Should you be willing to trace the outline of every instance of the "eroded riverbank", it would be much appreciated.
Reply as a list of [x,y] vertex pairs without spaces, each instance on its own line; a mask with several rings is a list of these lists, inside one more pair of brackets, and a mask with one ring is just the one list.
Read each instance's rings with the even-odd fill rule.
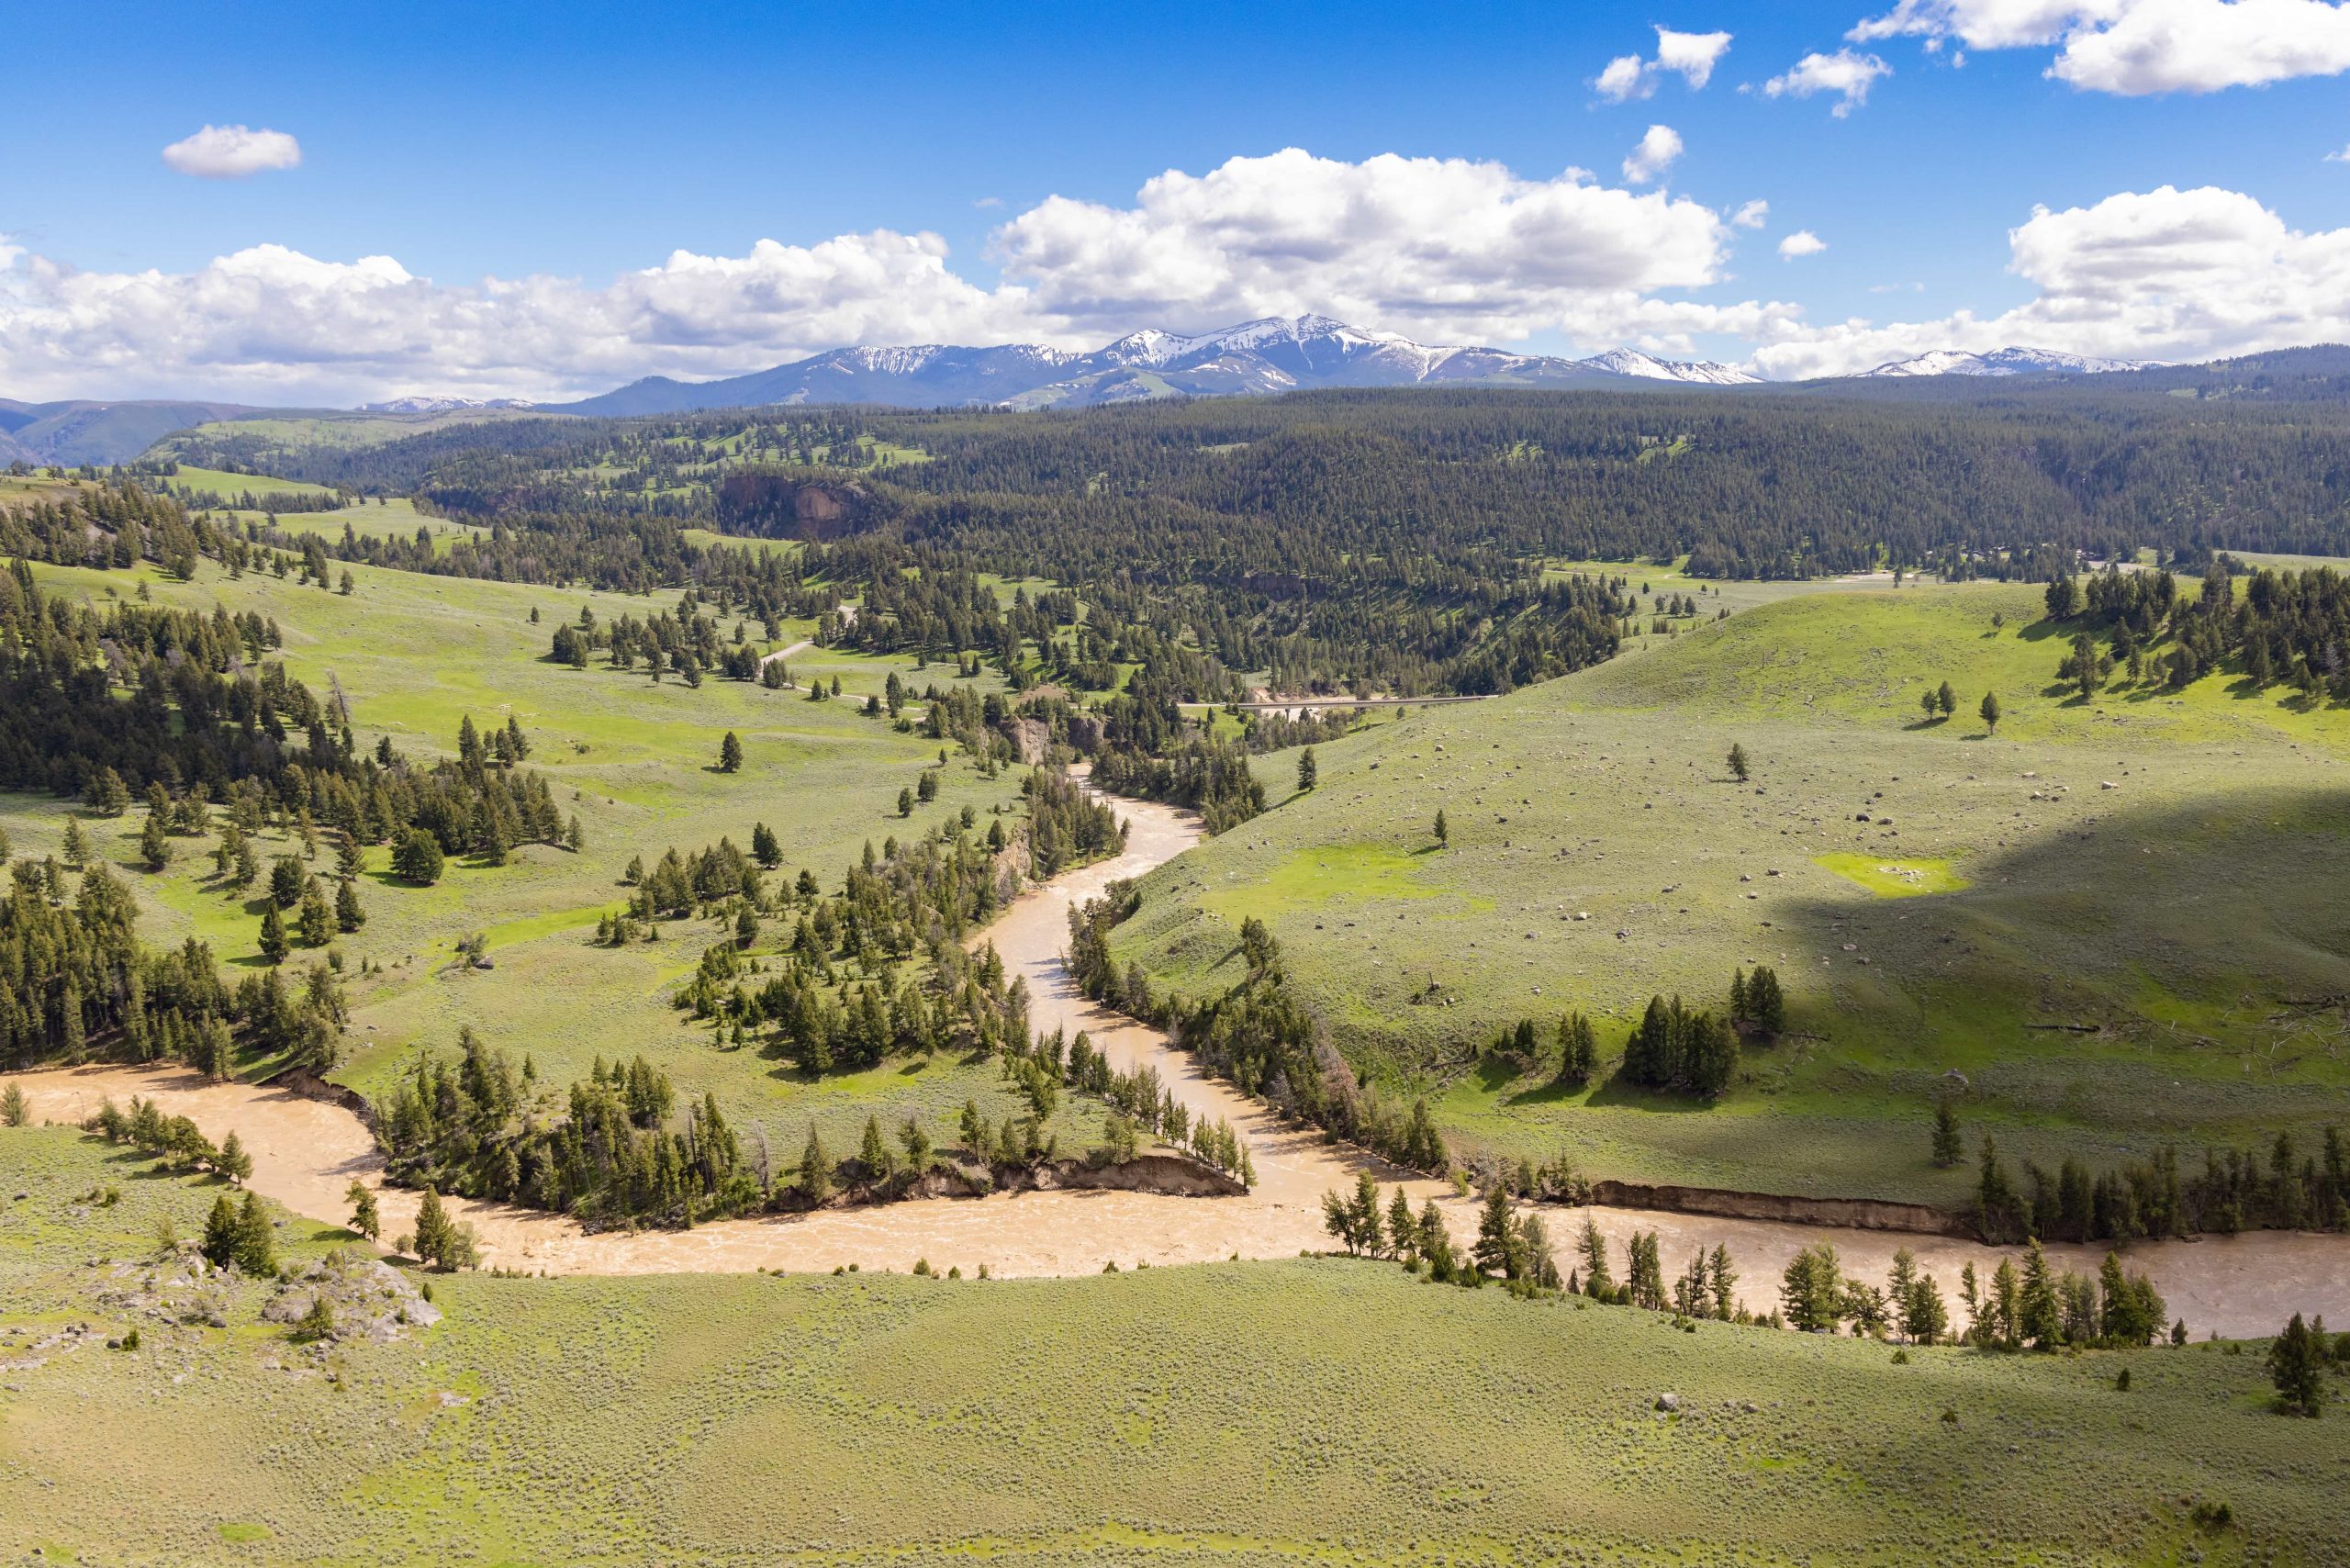
[[[910,1269],[916,1260],[1008,1277],[1100,1272],[1106,1263],[1169,1265],[1225,1258],[1276,1258],[1326,1247],[1320,1197],[1368,1168],[1391,1184],[1402,1174],[1283,1122],[1202,1072],[1158,1031],[1080,997],[1061,963],[1069,908],[1179,855],[1201,837],[1195,819],[1152,802],[1120,801],[1130,832],[1124,854],[1026,891],[986,933],[1011,969],[1027,978],[1035,1027],[1086,1031],[1122,1070],[1147,1063],[1192,1112],[1226,1119],[1248,1143],[1259,1181],[1247,1197],[1192,1198],[1107,1191],[1024,1193],[976,1199],[934,1199],[728,1221],[681,1231],[588,1234],[567,1217],[459,1200],[449,1206],[480,1234],[484,1265],[577,1274],[771,1270]],[[216,1141],[236,1130],[255,1160],[252,1185],[297,1213],[336,1221],[349,1214],[343,1194],[353,1179],[377,1189],[387,1237],[411,1226],[417,1195],[382,1184],[382,1161],[362,1120],[342,1105],[263,1086],[210,1083],[180,1068],[109,1066],[19,1074],[34,1120],[82,1121],[108,1098],[151,1097],[168,1114],[186,1115]],[[2265,1335],[2297,1310],[2350,1322],[2350,1238],[2262,1231],[2234,1238],[2139,1244],[2130,1253],[2195,1334]],[[1969,1260],[1988,1272],[1999,1251],[1948,1238],[1595,1206],[1547,1211],[1561,1260],[1586,1215],[1610,1238],[1617,1257],[1633,1231],[1656,1231],[1667,1272],[1677,1272],[1694,1250],[1727,1245],[1741,1275],[1740,1296],[1759,1311],[1774,1304],[1778,1277],[1796,1250],[1825,1238],[1836,1246],[1851,1274],[1882,1280],[1897,1248],[1908,1246],[1955,1302],[1959,1271]],[[1409,1177],[1414,1204],[1436,1196],[1464,1238],[1473,1227],[1473,1207],[1437,1181]],[[2092,1273],[2103,1253],[2098,1248],[2050,1248],[2064,1266]]]

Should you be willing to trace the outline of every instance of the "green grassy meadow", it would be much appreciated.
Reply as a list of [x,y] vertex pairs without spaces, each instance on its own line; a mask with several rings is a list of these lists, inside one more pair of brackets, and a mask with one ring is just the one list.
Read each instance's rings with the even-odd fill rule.
[[[153,1256],[160,1218],[192,1236],[217,1189],[62,1129],[0,1129],[13,1200],[0,1223],[0,1552],[12,1561],[123,1564],[813,1562],[1259,1563],[2318,1563],[2335,1559],[2350,1422],[2288,1420],[2270,1413],[2257,1345],[2034,1357],[1918,1350],[1709,1323],[1686,1335],[1655,1314],[1426,1285],[1391,1265],[1335,1260],[1218,1265],[1028,1282],[859,1277],[433,1278],[442,1323],[403,1341],[307,1351],[256,1317],[264,1287],[236,1283],[223,1328],[174,1323],[123,1306],[116,1266]],[[281,1255],[318,1254],[342,1234],[293,1218],[278,1232]],[[32,1346],[72,1321],[97,1335],[32,1367]],[[2232,1522],[2199,1526],[2193,1510],[2225,1504]],[[136,1350],[103,1346],[138,1326]]]
[[[800,681],[841,677],[845,700],[828,703],[711,676],[698,689],[600,666],[576,671],[545,656],[554,627],[587,604],[603,621],[655,608],[649,599],[352,567],[357,589],[350,598],[257,572],[234,580],[207,560],[189,585],[141,573],[157,602],[207,610],[216,601],[275,618],[285,633],[287,669],[323,697],[346,695],[363,749],[385,734],[411,757],[453,754],[461,718],[492,728],[519,718],[562,809],[581,818],[585,852],[526,846],[502,868],[453,858],[439,884],[420,890],[391,878],[386,848],[371,848],[361,887],[368,924],[333,945],[344,957],[353,1014],[337,1078],[374,1095],[421,1048],[450,1049],[464,1025],[562,1084],[584,1074],[595,1058],[646,1056],[669,1072],[682,1095],[711,1091],[781,1153],[798,1148],[811,1116],[837,1147],[853,1143],[867,1116],[949,1118],[972,1096],[998,1118],[1013,1105],[993,1068],[939,1057],[812,1082],[754,1048],[728,1048],[668,1004],[720,928],[711,921],[662,922],[659,941],[614,950],[592,945],[596,919],[626,902],[621,876],[631,857],[694,852],[726,835],[747,849],[755,822],[770,825],[786,851],[783,879],[808,868],[830,887],[869,842],[918,834],[968,804],[982,816],[1020,801],[1017,773],[984,779],[964,756],[942,768],[938,799],[900,820],[897,793],[938,762],[938,745],[853,711],[893,669],[917,686],[953,680],[953,670],[812,647],[789,661]],[[144,938],[159,945],[201,936],[232,973],[259,962],[260,888],[240,897],[212,876],[211,839],[175,838],[175,861],[159,877],[137,865],[141,808],[84,823],[140,898]],[[38,795],[0,794],[0,822],[19,856],[54,853],[73,804]],[[95,597],[138,591],[121,574],[37,566],[44,588]],[[487,934],[493,971],[454,967],[455,940],[475,930]],[[738,775],[715,771],[721,738],[738,732],[748,760]],[[296,847],[284,834],[263,833],[254,846],[263,863]],[[782,645],[805,638],[811,625],[784,625]],[[383,966],[381,976],[358,978],[364,960]]]
[[333,493],[329,487],[300,481],[179,465],[167,483],[202,497],[228,498],[246,494],[275,493],[306,496],[326,496]]
[[[1238,923],[1260,915],[1281,942],[1292,977],[1360,1068],[1428,1094],[1460,1150],[1572,1159],[1590,1175],[1790,1193],[1958,1202],[1972,1176],[1929,1163],[1930,1104],[1954,1070],[1966,1078],[1961,1118],[2020,1158],[2115,1160],[2162,1143],[2251,1142],[2341,1119],[2350,1075],[2339,1014],[2282,1005],[2350,991],[2350,881],[2308,874],[2350,855],[2350,711],[2303,706],[2219,675],[2180,692],[2111,689],[2085,702],[2053,675],[2069,636],[2040,623],[2037,588],[1994,585],[1889,586],[1790,595],[1563,679],[1487,702],[1431,709],[1318,749],[1321,785],[1153,874],[1113,947],[1180,991],[1212,995],[1239,979]],[[1570,1091],[1484,1057],[1494,1032],[1521,1017],[1595,1013],[1607,1059],[1652,992],[1722,1008],[1733,966],[1773,965],[1790,993],[1793,1035],[1746,1053],[1731,1092],[1707,1107],[1599,1082]],[[1923,722],[1918,695],[1947,678],[1962,697],[1957,717]],[[1723,759],[1735,740],[1755,759],[1751,782],[1736,784]],[[1986,689],[2006,708],[1995,737],[1973,714]],[[1275,754],[1257,765],[1285,794],[1292,759]],[[1439,851],[1429,826],[1442,807],[1452,836]],[[2089,1023],[2094,1035],[2031,1027]]]

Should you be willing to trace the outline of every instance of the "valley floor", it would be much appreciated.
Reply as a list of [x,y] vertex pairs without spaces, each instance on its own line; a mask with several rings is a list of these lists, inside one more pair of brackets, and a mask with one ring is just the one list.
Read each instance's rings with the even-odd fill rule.
[[[1246,1198],[1198,1198],[1102,1191],[998,1193],[983,1199],[929,1199],[710,1223],[688,1229],[587,1233],[570,1217],[453,1197],[448,1206],[480,1233],[485,1266],[557,1275],[765,1271],[910,1270],[916,1261],[1005,1277],[1083,1275],[1125,1267],[1292,1257],[1333,1245],[1323,1223],[1322,1194],[1352,1187],[1360,1170],[1408,1189],[1415,1207],[1437,1199],[1464,1247],[1475,1230],[1477,1204],[1441,1182],[1394,1170],[1280,1118],[1201,1070],[1164,1035],[1079,996],[1062,963],[1069,908],[1095,897],[1112,880],[1141,875],[1200,842],[1196,820],[1152,802],[1120,801],[1129,830],[1125,853],[1034,887],[980,935],[1030,984],[1034,1027],[1087,1033],[1123,1071],[1149,1065],[1196,1115],[1227,1119],[1249,1146],[1259,1180]],[[234,1130],[255,1159],[252,1186],[294,1212],[325,1222],[348,1212],[343,1192],[355,1178],[376,1189],[387,1238],[411,1226],[419,1194],[382,1185],[382,1161],[364,1123],[340,1103],[264,1085],[209,1082],[179,1068],[112,1066],[19,1073],[33,1119],[78,1125],[107,1100],[125,1106],[135,1094],[195,1121],[216,1143]],[[2130,1254],[2195,1336],[2266,1334],[2296,1310],[2350,1322],[2350,1242],[2337,1236],[2256,1231],[2244,1236],[2136,1244]],[[1881,1281],[1897,1248],[1908,1247],[1955,1303],[1962,1268],[1972,1261],[1986,1278],[2004,1252],[1942,1237],[1603,1207],[1547,1208],[1563,1266],[1575,1231],[1589,1217],[1619,1258],[1632,1234],[1654,1231],[1670,1270],[1695,1252],[1726,1245],[1749,1280],[1748,1305],[1767,1313],[1778,1277],[1797,1251],[1824,1240],[1836,1246],[1850,1273]],[[2093,1275],[2104,1249],[2055,1246],[2049,1254],[2063,1266]]]

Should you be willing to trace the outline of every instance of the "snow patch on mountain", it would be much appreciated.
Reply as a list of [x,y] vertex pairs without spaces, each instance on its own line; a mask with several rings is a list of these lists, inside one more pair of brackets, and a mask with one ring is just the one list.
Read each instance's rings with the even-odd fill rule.
[[1985,353],[1942,349],[1885,364],[1861,374],[1865,377],[1906,377],[1944,375],[2000,376],[2040,374],[2096,375],[2156,368],[2162,362],[2079,355],[2059,352],[2012,346]]
[[535,407],[530,400],[515,398],[483,399],[449,396],[408,395],[385,401],[362,405],[358,412],[398,414],[430,414],[476,409],[522,409]]
[[1743,368],[1714,362],[1662,360],[1630,348],[1617,348],[1579,362],[1587,366],[1613,374],[1645,378],[1718,386],[1753,385],[1764,378]]

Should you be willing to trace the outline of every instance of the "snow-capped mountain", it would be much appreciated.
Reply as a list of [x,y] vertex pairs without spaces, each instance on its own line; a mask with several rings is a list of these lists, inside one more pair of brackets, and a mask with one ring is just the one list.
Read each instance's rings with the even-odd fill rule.
[[1718,386],[1757,385],[1764,378],[1741,367],[1712,362],[1686,362],[1662,360],[1634,349],[1617,348],[1579,362],[1585,365],[1619,375],[1651,379]]
[[1323,315],[1259,319],[1203,333],[1183,334],[1153,329],[1134,332],[1088,353],[1039,345],[851,347],[743,376],[698,384],[655,376],[577,403],[543,406],[557,411],[599,415],[659,413],[710,408],[807,403],[885,403],[904,406],[988,405],[1026,409],[1080,407],[1178,396],[1269,395],[1310,388],[1466,385],[1600,387],[1662,383],[1732,386],[1761,379],[1735,366],[1662,360],[1636,351],[1617,350],[1591,360],[1520,354],[1483,346],[1427,346],[1396,334],[1358,328]]
[[397,414],[429,414],[476,409],[520,409],[534,407],[528,400],[514,398],[483,399],[445,396],[409,395],[386,401],[363,405],[358,411]]
[[2000,376],[2040,374],[2094,375],[2156,368],[2162,362],[2087,356],[2021,347],[2009,347],[1981,353],[1954,350],[1935,351],[1881,365],[1862,374],[1864,377],[1906,377],[1944,375]]

